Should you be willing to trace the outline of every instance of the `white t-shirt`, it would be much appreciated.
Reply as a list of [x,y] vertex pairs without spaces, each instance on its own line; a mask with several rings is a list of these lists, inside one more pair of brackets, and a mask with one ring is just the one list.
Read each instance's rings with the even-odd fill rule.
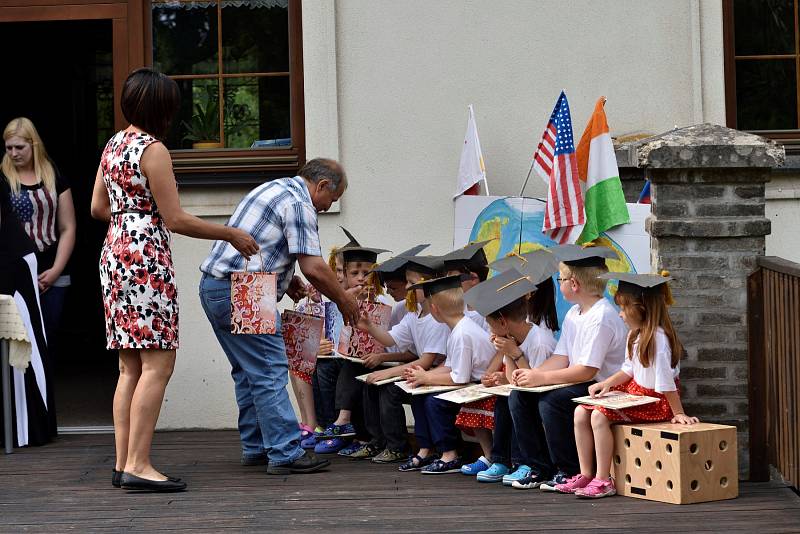
[[446,324],[437,322],[430,314],[420,318],[415,313],[407,313],[403,319],[388,332],[395,342],[397,349],[401,352],[409,350],[420,356],[426,353],[445,354],[447,343],[450,331]]
[[473,321],[465,315],[456,325],[450,333],[446,347],[446,359],[444,365],[451,369],[450,376],[455,383],[462,384],[480,380],[496,352],[495,346],[491,343],[489,334],[483,330]]
[[533,324],[528,334],[519,347],[528,363],[531,368],[535,368],[541,365],[545,360],[551,356],[556,346],[556,341],[551,330]]
[[668,339],[662,328],[658,328],[656,334],[656,351],[654,360],[649,367],[644,367],[640,362],[638,350],[638,338],[633,345],[633,358],[628,358],[627,353],[621,370],[633,378],[640,386],[654,390],[659,393],[677,390],[675,382],[679,375],[679,365],[674,368],[671,367],[671,350]]
[[486,332],[488,333],[490,332],[490,328],[485,318],[479,313],[477,311],[468,309],[465,304],[464,315],[472,320]]
[[554,351],[555,354],[568,356],[570,366],[581,365],[598,368],[594,380],[601,381],[619,371],[625,358],[626,342],[628,330],[618,313],[607,299],[601,298],[586,313],[581,314],[579,305],[574,305],[567,313],[562,324],[561,336]]
[[[410,313],[405,306],[405,299],[393,304],[388,328],[390,329],[399,324],[405,315]],[[395,346],[387,347],[386,352],[394,353],[403,352],[403,350],[400,350],[396,344]]]

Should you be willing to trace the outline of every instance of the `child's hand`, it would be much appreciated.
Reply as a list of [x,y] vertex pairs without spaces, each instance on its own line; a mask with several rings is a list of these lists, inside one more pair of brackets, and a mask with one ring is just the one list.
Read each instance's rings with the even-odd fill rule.
[[358,299],[359,296],[363,289],[363,286],[359,285],[348,288],[345,292],[354,298]]
[[372,369],[383,363],[383,353],[373,353],[366,355],[363,359],[363,365],[369,369]]
[[360,318],[356,325],[356,328],[368,332],[372,324],[370,318],[365,314],[361,314]]
[[425,383],[427,373],[424,368],[418,365],[415,365],[410,367],[406,370],[408,378],[406,379],[409,384],[413,387],[418,387],[426,384]]
[[609,392],[611,388],[607,385],[605,381],[601,381],[603,382],[596,383],[589,386],[588,391],[589,395],[593,398],[603,396]]
[[504,375],[504,373],[498,371],[498,372],[489,373],[484,375],[481,379],[481,383],[486,387],[493,387],[502,384],[502,378]]
[[677,414],[671,419],[671,423],[676,424],[683,424],[690,425],[694,424],[699,423],[699,419],[696,417],[687,416],[686,414]]
[[389,377],[386,369],[381,371],[376,371],[371,373],[367,375],[366,379],[366,383],[371,385],[376,383],[386,378],[390,378]]
[[318,352],[319,355],[328,355],[332,353],[334,349],[334,345],[332,340],[325,338],[321,340]]
[[509,338],[496,336],[493,341],[493,343],[496,349],[503,354],[512,358],[516,358],[522,355],[521,351],[518,347],[516,342]]
[[512,374],[512,378],[515,385],[522,387],[535,387],[542,384],[542,373],[536,369],[516,369]]

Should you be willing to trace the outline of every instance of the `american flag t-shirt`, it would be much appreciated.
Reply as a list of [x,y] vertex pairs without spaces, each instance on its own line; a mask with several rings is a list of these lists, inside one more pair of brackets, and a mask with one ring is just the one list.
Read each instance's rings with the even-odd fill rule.
[[533,168],[548,185],[548,195],[542,231],[559,244],[574,241],[571,230],[581,228],[585,221],[583,197],[578,174],[570,112],[566,94],[562,91],[534,156]]
[[34,242],[41,253],[57,242],[56,227],[56,214],[57,210],[56,193],[48,190],[43,185],[31,187],[22,186],[19,192],[11,195],[11,202],[13,210],[22,224],[25,231]]

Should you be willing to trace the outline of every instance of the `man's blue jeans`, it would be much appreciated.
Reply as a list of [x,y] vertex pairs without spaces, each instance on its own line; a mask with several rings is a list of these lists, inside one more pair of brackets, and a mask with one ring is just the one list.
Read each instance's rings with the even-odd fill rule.
[[[238,425],[244,456],[254,456],[262,454],[266,451],[271,465],[289,464],[304,454],[299,445],[300,433],[297,419],[290,402],[287,390],[288,378],[288,365],[283,338],[280,334],[268,335],[235,335],[231,333],[230,281],[216,279],[204,275],[201,279],[199,290],[201,303],[216,336],[231,364],[239,413]],[[280,332],[280,318],[276,329]]]

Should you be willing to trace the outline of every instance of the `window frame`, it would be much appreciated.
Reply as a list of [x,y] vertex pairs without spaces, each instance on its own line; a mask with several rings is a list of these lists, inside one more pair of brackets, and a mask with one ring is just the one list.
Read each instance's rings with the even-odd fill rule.
[[[180,149],[170,150],[176,179],[180,185],[226,186],[259,184],[272,179],[296,174],[305,163],[306,156],[302,35],[302,23],[301,0],[288,0],[289,52],[290,130],[292,146],[284,148],[260,148]],[[145,65],[153,66],[152,1],[145,0],[143,22],[145,50]]]
[[[722,5],[723,28],[724,74],[726,118],[726,125],[737,130],[736,69],[734,15],[734,0],[723,0]],[[748,132],[778,141],[786,145],[786,150],[800,154],[800,22],[798,18],[800,6],[800,0],[794,0],[795,34],[795,54],[779,54],[783,59],[790,59],[784,56],[794,56],[795,60],[797,82],[796,95],[798,104],[797,113],[798,129],[780,130],[747,130]],[[775,55],[763,54],[764,59],[768,59]]]

